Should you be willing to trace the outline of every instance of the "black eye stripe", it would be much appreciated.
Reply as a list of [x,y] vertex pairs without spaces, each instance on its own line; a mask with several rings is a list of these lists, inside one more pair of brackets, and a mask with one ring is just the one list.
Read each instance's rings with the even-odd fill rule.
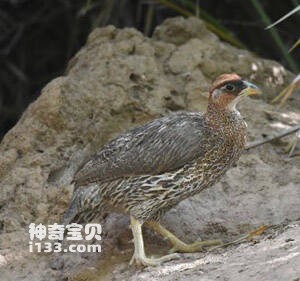
[[227,91],[238,92],[239,92],[247,87],[243,81],[241,80],[237,80],[239,81],[234,81],[225,83],[222,88]]

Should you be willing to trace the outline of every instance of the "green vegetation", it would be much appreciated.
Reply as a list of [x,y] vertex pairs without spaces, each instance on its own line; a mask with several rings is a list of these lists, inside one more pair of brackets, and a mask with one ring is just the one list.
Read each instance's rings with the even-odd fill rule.
[[[127,27],[135,27],[145,34],[150,36],[157,25],[167,18],[177,16],[197,16],[205,21],[208,28],[219,36],[223,40],[239,48],[246,48],[263,57],[277,60],[293,72],[299,73],[299,28],[300,24],[299,13],[299,0],[280,1],[258,0],[243,1],[231,0],[99,0],[55,0],[51,1],[43,0],[38,1],[26,0],[2,0],[0,4],[0,59],[1,63],[0,74],[0,139],[7,130],[13,126],[29,103],[39,96],[40,90],[52,79],[63,74],[70,59],[84,44],[88,35],[93,28],[112,24],[120,28]],[[266,26],[286,14],[288,18],[275,27],[265,30]]]

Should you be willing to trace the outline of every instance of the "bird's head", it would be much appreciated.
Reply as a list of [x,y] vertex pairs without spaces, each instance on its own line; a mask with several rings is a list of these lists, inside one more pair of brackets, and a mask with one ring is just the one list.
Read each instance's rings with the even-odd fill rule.
[[258,87],[251,83],[241,79],[241,77],[234,73],[230,74],[224,74],[218,77],[213,84],[209,92],[209,104],[222,109],[226,109],[230,111],[234,111],[238,102],[244,98],[245,96],[262,94]]

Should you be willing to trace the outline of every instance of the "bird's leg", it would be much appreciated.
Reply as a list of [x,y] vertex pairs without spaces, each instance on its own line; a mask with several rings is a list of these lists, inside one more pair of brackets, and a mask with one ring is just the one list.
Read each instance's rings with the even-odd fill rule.
[[131,227],[133,235],[134,245],[134,254],[130,262],[130,266],[134,261],[139,265],[150,266],[155,266],[160,264],[164,262],[179,258],[179,254],[171,254],[157,258],[150,258],[146,257],[144,247],[142,232],[142,224],[137,220],[133,217],[131,215]]
[[209,247],[222,244],[222,240],[213,240],[197,241],[193,243],[187,244],[186,243],[182,241],[156,221],[150,221],[146,223],[158,233],[167,238],[172,243],[173,247],[170,251],[171,252],[176,252],[189,253],[202,251],[204,247]]

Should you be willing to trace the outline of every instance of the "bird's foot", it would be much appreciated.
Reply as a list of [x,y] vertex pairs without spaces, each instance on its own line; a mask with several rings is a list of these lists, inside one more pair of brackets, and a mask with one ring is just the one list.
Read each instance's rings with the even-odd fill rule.
[[171,254],[167,255],[166,255],[159,258],[149,258],[145,256],[141,256],[134,254],[130,261],[129,265],[133,265],[134,261],[138,266],[157,266],[162,264],[163,263],[172,260],[181,258],[180,257],[180,255],[176,253]]
[[161,225],[156,221],[149,221],[148,224],[151,227],[157,232],[159,233],[170,241],[173,246],[173,248],[169,251],[172,253],[177,252],[186,253],[190,253],[202,251],[204,247],[205,248],[223,244],[221,240],[213,240],[197,241],[193,243],[189,244],[188,244],[184,242],[178,238],[172,233]]
[[130,262],[131,266],[134,262],[138,265],[149,266],[156,266],[161,264],[161,263],[169,261],[174,259],[178,259],[180,256],[176,253],[163,256],[159,258],[147,258],[144,250],[144,246],[142,234],[142,224],[132,216],[131,217],[131,227],[133,235],[134,245],[135,247],[134,254]]
[[193,243],[187,244],[183,242],[180,240],[176,241],[172,241],[173,243],[173,248],[171,248],[169,252],[172,253],[177,252],[186,253],[190,253],[202,251],[205,249],[203,248],[208,248],[214,246],[221,245],[224,243],[220,240],[213,240],[197,241]]

